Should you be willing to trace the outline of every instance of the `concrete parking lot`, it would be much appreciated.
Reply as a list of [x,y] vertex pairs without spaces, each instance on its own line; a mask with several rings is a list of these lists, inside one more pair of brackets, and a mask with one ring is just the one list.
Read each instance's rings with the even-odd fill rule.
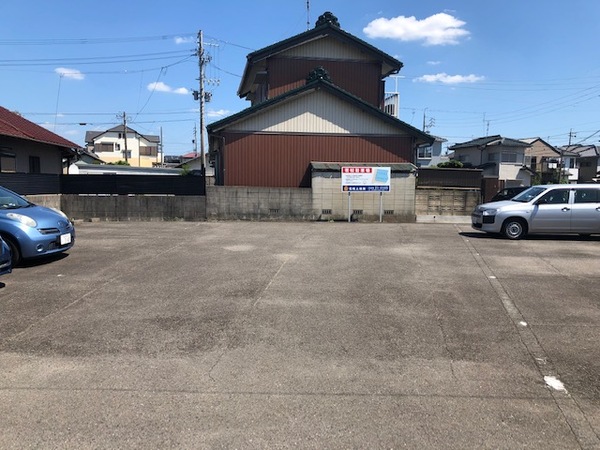
[[514,242],[477,233],[467,224],[270,223],[260,222],[107,222],[78,224],[76,246],[64,257],[28,264],[1,278],[0,301],[0,448],[424,448],[457,449],[473,448],[584,449],[600,448],[600,352],[599,237],[538,237]]

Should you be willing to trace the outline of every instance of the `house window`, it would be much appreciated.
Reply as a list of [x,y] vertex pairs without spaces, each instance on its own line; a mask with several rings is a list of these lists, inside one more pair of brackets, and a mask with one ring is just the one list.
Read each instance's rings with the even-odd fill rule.
[[458,161],[465,163],[469,162],[469,159],[468,155],[462,154],[461,154],[457,156]]
[[141,156],[157,156],[158,152],[158,148],[155,146],[141,146],[139,150]]
[[501,158],[502,156],[501,162],[506,163],[516,163],[517,161],[517,153],[512,153],[514,152],[509,153],[507,152],[503,152]]
[[431,159],[432,157],[433,147],[431,146],[426,146],[422,147],[418,147],[418,155],[417,153],[418,158],[427,159]]
[[113,143],[97,143],[95,144],[94,145],[94,149],[95,153],[104,152],[112,152],[114,151],[114,147]]
[[488,162],[498,162],[499,160],[499,154],[497,153],[489,153],[488,156]]
[[29,173],[33,173],[37,174],[41,173],[41,170],[40,157],[36,156],[29,156]]
[[0,154],[0,172],[16,173],[16,158],[14,154],[2,152]]

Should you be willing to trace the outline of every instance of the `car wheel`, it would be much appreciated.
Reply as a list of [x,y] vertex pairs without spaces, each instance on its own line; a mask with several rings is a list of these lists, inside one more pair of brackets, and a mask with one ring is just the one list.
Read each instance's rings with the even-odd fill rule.
[[4,241],[7,243],[11,250],[12,260],[12,266],[14,267],[18,265],[21,261],[22,259],[19,247],[18,246],[12,239],[13,238],[3,237]]
[[504,222],[502,232],[505,237],[512,240],[522,239],[527,233],[527,226],[525,222],[521,219],[508,219]]

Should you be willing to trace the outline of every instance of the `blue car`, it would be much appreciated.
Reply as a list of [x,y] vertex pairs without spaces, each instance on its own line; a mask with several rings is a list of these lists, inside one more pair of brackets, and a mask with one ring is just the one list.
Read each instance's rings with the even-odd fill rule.
[[6,242],[0,238],[0,275],[11,273],[12,269],[12,261],[11,252],[10,248]]
[[12,267],[17,266],[22,260],[55,254],[68,250],[75,244],[75,230],[73,224],[64,213],[57,209],[40,206],[33,203],[6,188],[0,187],[0,235],[10,248],[12,255]]

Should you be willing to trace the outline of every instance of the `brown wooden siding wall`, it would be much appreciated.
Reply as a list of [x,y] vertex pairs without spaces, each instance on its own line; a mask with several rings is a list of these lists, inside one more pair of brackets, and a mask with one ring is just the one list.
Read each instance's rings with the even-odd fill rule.
[[312,59],[305,59],[271,58],[268,63],[269,83],[269,98],[273,98],[290,90],[305,85],[307,76],[317,67],[322,66],[328,71],[332,83],[347,91],[378,108],[381,106],[381,63],[331,61]]
[[228,133],[225,137],[224,166],[224,185],[231,186],[288,187],[310,187],[310,161],[329,162],[394,163],[413,162],[412,137],[378,136],[369,137],[359,136],[336,136],[259,134],[245,135]]

